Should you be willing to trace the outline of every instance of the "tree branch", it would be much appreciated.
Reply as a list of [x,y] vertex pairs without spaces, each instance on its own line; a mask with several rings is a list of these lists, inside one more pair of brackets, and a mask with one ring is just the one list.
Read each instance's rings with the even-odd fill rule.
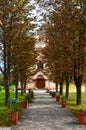
[[4,72],[1,67],[0,65],[0,70],[4,75]]

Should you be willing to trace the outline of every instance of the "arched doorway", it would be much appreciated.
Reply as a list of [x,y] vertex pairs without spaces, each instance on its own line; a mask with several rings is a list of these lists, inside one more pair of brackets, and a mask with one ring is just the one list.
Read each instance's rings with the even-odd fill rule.
[[47,77],[42,71],[37,72],[33,77],[34,85],[34,86],[39,89],[44,89],[46,86],[46,82],[48,78]]
[[37,77],[35,84],[37,88],[42,89],[45,87],[45,79],[44,78],[40,73]]
[[36,79],[36,87],[40,89],[43,89],[45,86],[45,79]]

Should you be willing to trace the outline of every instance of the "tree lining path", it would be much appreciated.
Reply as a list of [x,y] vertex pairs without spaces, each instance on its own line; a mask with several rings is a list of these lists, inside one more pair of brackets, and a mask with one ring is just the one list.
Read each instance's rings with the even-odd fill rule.
[[20,121],[17,125],[12,127],[12,130],[86,130],[86,125],[80,125],[78,122],[78,121],[69,110],[70,109],[65,108],[61,108],[61,104],[59,104],[48,94],[47,94],[45,90],[36,90],[34,91],[35,95],[35,98],[32,104],[29,105],[27,109],[25,109],[23,113],[23,117],[22,121]]

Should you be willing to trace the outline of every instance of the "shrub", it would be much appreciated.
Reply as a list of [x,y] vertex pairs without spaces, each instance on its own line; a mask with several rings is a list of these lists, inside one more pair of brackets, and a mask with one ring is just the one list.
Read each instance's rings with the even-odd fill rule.
[[10,111],[15,111],[16,112],[17,110],[20,115],[22,112],[22,108],[20,104],[18,103],[14,103],[16,104],[12,104],[10,107]]
[[67,101],[67,100],[64,95],[62,96],[61,97],[62,102],[63,101]]
[[55,96],[57,97],[58,96],[60,96],[60,95],[57,91]]
[[31,98],[34,98],[34,93],[31,89],[30,94]]
[[50,91],[50,95],[52,95],[52,93],[54,92]]
[[25,100],[29,101],[27,102],[32,102],[32,99],[30,94],[26,94],[25,96]]
[[0,126],[11,126],[12,124],[11,120],[8,115],[8,111],[4,110],[2,111],[0,111]]

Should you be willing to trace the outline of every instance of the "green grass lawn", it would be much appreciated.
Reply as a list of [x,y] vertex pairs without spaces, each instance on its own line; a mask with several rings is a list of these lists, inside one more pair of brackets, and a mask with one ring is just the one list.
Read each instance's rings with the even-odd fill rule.
[[[3,89],[0,93],[0,126],[10,126],[11,125],[11,121],[9,119],[8,114],[9,108],[5,107],[5,92]],[[10,99],[11,101],[14,97],[15,99],[15,92],[14,91],[10,91]],[[18,94],[19,96],[19,101],[20,101],[24,99],[23,95],[22,97],[20,93]]]
[[[69,93],[74,93],[75,92],[76,94],[76,88],[74,83],[71,83],[69,87]],[[86,88],[85,84],[82,84],[82,92],[86,92]],[[64,87],[64,93],[65,91],[66,85],[64,83],[63,89]]]
[[86,111],[86,93],[84,93],[86,92],[82,93],[82,104],[80,105],[76,105],[76,93],[70,93],[69,98],[67,102],[67,108],[69,108],[72,113],[77,117],[80,110],[82,109]]
[[[69,98],[67,102],[67,107],[77,116],[79,110],[82,108],[86,110],[86,89],[84,83],[82,86],[82,104],[78,106],[76,104],[76,88],[74,84],[70,84],[69,94]],[[65,84],[64,86],[64,94],[65,92]]]
[[[5,101],[5,91],[4,90],[0,92],[0,108],[3,107],[4,107]],[[14,97],[15,99],[15,92],[11,91],[10,94],[10,99],[11,101]],[[19,94],[19,101],[23,99],[23,98],[19,92],[18,96]]]
[[1,91],[0,94],[0,107],[4,106],[4,99],[5,101],[4,91]]

